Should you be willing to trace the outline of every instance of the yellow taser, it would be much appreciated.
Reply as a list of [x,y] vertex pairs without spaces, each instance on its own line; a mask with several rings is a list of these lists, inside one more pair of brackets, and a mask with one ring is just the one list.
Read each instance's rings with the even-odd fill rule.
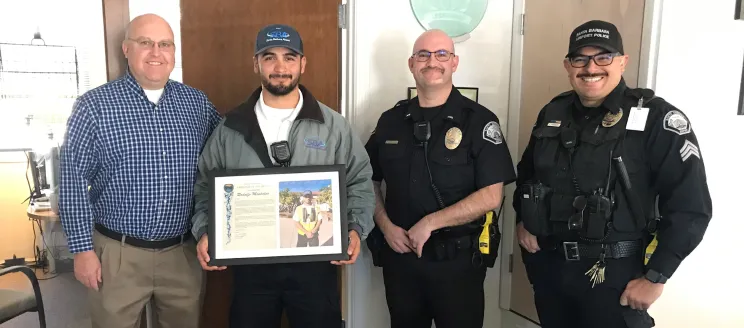
[[657,240],[657,236],[655,232],[653,235],[654,237],[652,241],[650,242],[645,251],[644,258],[644,265],[647,265],[649,260],[655,251],[658,243]]
[[493,221],[493,217],[494,211],[490,211],[486,213],[486,219],[481,233],[479,237],[479,249],[482,254],[490,254],[490,237],[489,230],[490,232],[490,227]]

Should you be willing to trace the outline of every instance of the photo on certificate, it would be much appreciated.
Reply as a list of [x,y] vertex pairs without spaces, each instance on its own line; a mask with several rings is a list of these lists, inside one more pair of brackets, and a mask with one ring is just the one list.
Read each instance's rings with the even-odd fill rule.
[[280,244],[282,248],[303,247],[333,246],[332,205],[332,187],[330,179],[319,180],[284,181],[279,183],[280,195],[279,211],[281,220],[281,231]]
[[348,235],[346,211],[345,168],[342,164],[318,166],[285,167],[216,171],[210,173],[210,205],[209,242],[210,265],[220,266],[225,265],[343,260],[347,260]]

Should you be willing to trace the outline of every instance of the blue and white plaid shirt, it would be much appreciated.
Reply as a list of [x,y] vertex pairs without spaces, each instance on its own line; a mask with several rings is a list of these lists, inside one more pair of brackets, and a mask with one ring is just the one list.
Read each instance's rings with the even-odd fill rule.
[[85,93],[76,102],[67,124],[65,139],[60,151],[60,172],[59,210],[70,251],[76,253],[92,250],[92,223],[98,223],[125,235],[146,240],[160,240],[182,235],[189,230],[193,203],[193,189],[196,177],[198,157],[207,139],[222,118],[203,92],[172,80],[168,81],[158,104],[151,103],[129,71],[125,76]]

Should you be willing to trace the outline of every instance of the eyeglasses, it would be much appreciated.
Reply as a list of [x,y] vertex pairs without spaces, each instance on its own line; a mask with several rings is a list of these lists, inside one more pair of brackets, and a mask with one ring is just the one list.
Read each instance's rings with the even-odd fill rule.
[[432,55],[440,62],[444,62],[450,59],[450,57],[455,54],[443,49],[442,49],[431,52],[426,50],[421,50],[413,54],[411,57],[415,59],[419,62],[427,62]]
[[156,43],[161,50],[169,51],[174,50],[175,46],[174,42],[170,41],[161,41],[157,42],[147,39],[140,39],[140,40],[128,38],[128,40],[132,41],[138,44],[138,46],[148,49],[153,49]]
[[582,68],[588,65],[592,59],[597,66],[606,66],[612,64],[614,57],[622,55],[619,53],[602,53],[595,55],[591,56],[587,56],[583,55],[569,57],[568,59],[572,67],[578,68]]

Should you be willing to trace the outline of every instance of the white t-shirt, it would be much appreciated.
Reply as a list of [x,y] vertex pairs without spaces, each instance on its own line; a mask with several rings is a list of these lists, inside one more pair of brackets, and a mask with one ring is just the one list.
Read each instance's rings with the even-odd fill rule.
[[143,89],[145,93],[148,98],[152,103],[157,104],[164,90],[162,87],[161,89],[155,90],[151,90]]
[[[266,142],[268,154],[271,154],[270,146],[272,143],[288,139],[288,135],[294,120],[302,107],[303,103],[302,93],[300,92],[299,100],[297,106],[293,109],[278,109],[267,106],[264,101],[262,92],[255,106],[255,111],[259,126]],[[276,164],[273,158],[271,158],[272,162]]]

